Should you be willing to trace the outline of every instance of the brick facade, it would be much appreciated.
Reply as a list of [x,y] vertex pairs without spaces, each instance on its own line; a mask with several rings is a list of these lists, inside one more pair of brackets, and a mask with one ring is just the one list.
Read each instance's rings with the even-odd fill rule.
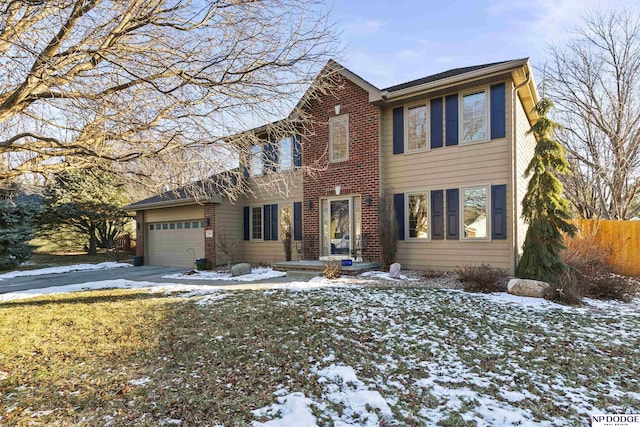
[[[210,265],[214,267],[216,266],[215,239],[215,204],[211,203],[207,203],[203,205],[205,226],[204,254],[205,258],[209,261]],[[211,237],[207,237],[207,232],[212,233]]]
[[136,256],[144,257],[145,241],[145,231],[146,225],[144,219],[144,211],[136,211],[136,215],[135,219],[136,223]]
[[[342,186],[341,196],[361,196],[361,230],[363,241],[363,258],[377,262],[380,257],[378,233],[378,217],[377,210],[380,191],[379,133],[380,113],[379,108],[370,103],[367,92],[345,78],[341,78],[339,89],[312,103],[311,110],[314,125],[303,144],[303,165],[311,165],[317,162],[327,168],[311,176],[305,176],[303,184],[303,243],[307,254],[313,258],[320,257],[320,198],[335,197],[335,185]],[[348,161],[330,163],[328,155],[329,130],[328,120],[336,116],[335,105],[340,105],[340,115],[348,114],[349,120]]]

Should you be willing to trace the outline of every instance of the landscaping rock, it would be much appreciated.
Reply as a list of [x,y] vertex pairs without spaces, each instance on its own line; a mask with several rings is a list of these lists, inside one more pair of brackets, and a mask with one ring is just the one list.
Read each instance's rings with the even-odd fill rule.
[[249,263],[240,263],[232,266],[230,271],[232,276],[239,276],[249,274],[251,273],[251,264]]
[[394,263],[390,265],[389,272],[389,277],[395,279],[396,279],[400,278],[401,264],[397,263]]
[[548,283],[545,282],[527,279],[516,279],[518,278],[509,280],[507,288],[509,293],[514,295],[521,296],[543,298],[550,287]]

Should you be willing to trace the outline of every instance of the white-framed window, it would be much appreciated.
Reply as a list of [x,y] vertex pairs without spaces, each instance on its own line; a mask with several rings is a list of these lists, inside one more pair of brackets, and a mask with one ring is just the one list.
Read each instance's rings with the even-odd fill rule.
[[348,160],[349,156],[349,125],[348,114],[339,116],[329,119],[329,158],[330,162],[336,162]]
[[486,142],[490,140],[489,127],[489,90],[486,88],[460,93],[460,139],[462,143]]
[[251,152],[251,176],[259,176],[263,174],[264,162],[264,156],[263,152],[264,152],[263,144],[252,145]]
[[417,192],[407,193],[406,198],[406,227],[407,239],[430,239],[429,226],[430,228],[429,213],[429,191]]
[[460,189],[460,204],[461,238],[464,240],[490,240],[490,225],[489,221],[490,217],[490,185],[481,185],[483,186],[464,187]]
[[293,137],[287,137],[280,140],[278,147],[278,153],[279,167],[281,171],[287,171],[293,169],[293,150],[294,142]]
[[250,227],[251,233],[251,240],[263,240],[263,225],[262,214],[263,206],[255,206],[251,208],[251,213],[250,217],[251,223]]
[[429,122],[428,115],[429,113],[427,103],[405,107],[405,152],[411,153],[409,152],[423,151],[429,149]]

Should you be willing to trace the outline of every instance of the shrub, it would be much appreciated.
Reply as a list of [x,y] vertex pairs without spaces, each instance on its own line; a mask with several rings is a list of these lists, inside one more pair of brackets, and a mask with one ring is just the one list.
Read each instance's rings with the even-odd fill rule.
[[613,274],[607,274],[594,277],[588,277],[588,282],[585,296],[592,298],[610,300],[617,300],[626,302],[630,302],[637,294],[639,290],[636,282],[629,278]]
[[584,276],[599,276],[612,271],[607,260],[609,255],[606,250],[597,243],[593,234],[589,235],[582,235],[573,237],[565,236],[564,243],[565,247],[560,253],[562,260],[565,265],[574,269]]
[[323,272],[323,276],[329,279],[336,279],[340,277],[341,273],[341,265],[339,261],[328,261],[325,265]]
[[571,305],[581,305],[585,290],[585,284],[580,280],[578,272],[571,268],[565,268],[565,270],[556,276],[556,280],[551,285],[545,298],[553,301]]
[[468,292],[479,292],[484,293],[499,292],[503,292],[507,290],[506,281],[508,275],[503,269],[494,268],[487,264],[477,266],[466,265],[461,268],[455,269],[459,279],[463,284],[464,290]]

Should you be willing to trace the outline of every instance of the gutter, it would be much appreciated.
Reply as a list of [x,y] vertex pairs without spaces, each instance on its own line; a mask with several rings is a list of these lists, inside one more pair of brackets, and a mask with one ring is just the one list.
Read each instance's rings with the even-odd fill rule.
[[517,179],[516,175],[517,167],[517,128],[516,105],[518,97],[518,91],[522,88],[530,84],[532,78],[532,74],[525,66],[526,80],[517,86],[512,87],[512,109],[512,162],[511,166],[512,194],[512,240],[514,275],[517,270],[519,253],[518,240],[518,221],[517,216],[518,208]]
[[139,204],[125,206],[120,210],[129,211],[138,211],[143,210],[167,208],[184,206],[188,205],[210,203],[222,203],[222,196],[216,196],[205,199],[197,199],[193,198],[185,199],[169,200]]

